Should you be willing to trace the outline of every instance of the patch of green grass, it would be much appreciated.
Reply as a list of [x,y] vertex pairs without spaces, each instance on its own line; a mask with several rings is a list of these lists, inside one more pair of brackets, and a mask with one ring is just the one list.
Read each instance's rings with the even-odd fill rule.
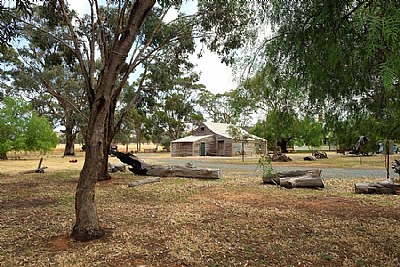
[[75,196],[75,192],[60,192],[57,194],[57,198],[58,202],[56,206],[57,209],[61,209],[62,210],[66,209],[70,209],[71,206],[74,206]]
[[319,253],[319,254],[318,256],[322,259],[326,261],[331,261],[333,258],[333,256],[328,253]]
[[66,170],[62,171],[57,171],[51,174],[56,178],[59,178],[64,179],[71,178],[78,179],[79,175],[79,171],[73,170]]
[[356,259],[355,258],[354,263],[356,267],[360,267],[367,266],[363,263],[365,262],[361,259]]

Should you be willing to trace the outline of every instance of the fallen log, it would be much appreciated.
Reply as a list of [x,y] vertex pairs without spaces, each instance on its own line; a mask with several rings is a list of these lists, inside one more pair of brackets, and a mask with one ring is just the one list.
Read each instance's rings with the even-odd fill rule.
[[289,162],[293,160],[285,154],[283,153],[276,153],[278,154],[274,154],[271,159],[272,159],[272,162]]
[[108,163],[108,172],[114,173],[115,172],[125,172],[126,170],[126,165],[124,164],[116,164]]
[[280,184],[280,180],[279,173],[275,174],[266,176],[263,175],[262,179],[264,184],[271,184],[278,185]]
[[22,172],[22,174],[37,173],[44,173],[44,169],[49,168],[47,167],[41,167],[42,161],[43,163],[43,158],[40,158],[40,160],[37,168],[32,170],[27,170],[29,171]]
[[385,181],[374,183],[356,183],[355,186],[355,193],[358,194],[393,194],[397,195],[400,194],[400,184],[394,183],[393,181],[389,180],[385,180]]
[[324,183],[321,177],[321,170],[307,170],[305,171],[297,171],[297,172],[296,176],[295,176],[280,178],[280,185],[281,187],[290,188],[325,188]]
[[312,153],[312,156],[316,158],[317,159],[321,159],[328,158],[327,153],[323,151],[316,151]]
[[146,175],[147,170],[143,168],[142,167],[143,161],[139,160],[139,158],[134,155],[130,153],[124,153],[116,151],[111,153],[116,156],[120,161],[126,164],[132,166],[129,168],[127,168],[131,171],[136,174],[142,175]]
[[324,183],[321,176],[321,170],[317,169],[315,170],[299,170],[284,172],[280,172],[268,177],[263,177],[263,182],[266,184],[274,184],[279,185],[286,188],[324,188]]
[[22,174],[37,173],[43,173],[46,171],[43,171],[49,167],[40,167],[42,168],[33,169],[35,170],[30,170],[22,172]]
[[393,169],[395,173],[399,174],[399,178],[400,176],[400,160],[396,159],[395,158],[395,162],[392,163],[392,169]]
[[191,167],[184,166],[178,165],[170,165],[166,166],[158,165],[151,165],[145,164],[144,167],[147,170],[146,175],[166,177],[180,177],[195,178],[214,179],[218,179],[221,177],[221,173],[219,169],[213,169],[199,168],[195,166]]
[[128,184],[128,187],[134,187],[142,185],[156,182],[160,182],[160,177],[151,177],[149,178],[148,178],[141,180],[133,182]]
[[142,175],[156,176],[165,177],[182,177],[191,178],[214,179],[219,179],[222,175],[220,169],[215,169],[199,168],[195,166],[191,163],[187,163],[186,166],[176,165],[150,165],[139,159],[135,155],[131,154],[127,154],[120,152],[115,152],[114,155],[124,163],[125,163],[133,167],[127,168],[135,174]]

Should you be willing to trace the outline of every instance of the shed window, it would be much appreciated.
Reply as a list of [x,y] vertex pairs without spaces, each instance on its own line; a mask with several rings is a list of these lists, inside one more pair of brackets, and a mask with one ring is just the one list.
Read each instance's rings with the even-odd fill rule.
[[201,126],[200,129],[201,131],[205,131],[205,127],[203,126]]

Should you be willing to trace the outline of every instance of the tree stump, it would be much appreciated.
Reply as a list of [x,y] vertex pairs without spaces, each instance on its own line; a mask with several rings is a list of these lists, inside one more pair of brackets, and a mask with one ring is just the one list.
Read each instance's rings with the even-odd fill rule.
[[314,170],[300,170],[284,172],[280,172],[271,176],[267,177],[263,177],[263,182],[266,184],[274,184],[279,185],[286,188],[324,188],[324,183],[321,176],[321,170],[318,169]]

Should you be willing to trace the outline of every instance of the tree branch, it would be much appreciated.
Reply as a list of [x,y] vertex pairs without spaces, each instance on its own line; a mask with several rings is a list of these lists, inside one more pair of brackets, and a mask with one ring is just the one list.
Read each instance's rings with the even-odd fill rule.
[[114,129],[114,132],[117,132],[120,128],[123,121],[127,115],[129,111],[130,110],[131,110],[133,106],[137,104],[138,101],[140,96],[140,92],[142,91],[142,87],[147,75],[147,70],[146,68],[139,83],[138,88],[135,93],[134,96],[125,107],[121,113],[121,115]]
[[66,22],[70,32],[75,48],[73,50],[78,60],[85,80],[87,93],[88,95],[89,102],[90,106],[93,103],[94,99],[94,95],[95,93],[93,89],[92,81],[92,77],[90,77],[90,73],[88,73],[88,71],[84,62],[80,48],[78,37],[77,33],[75,31],[67,12],[64,0],[58,0],[60,4],[65,23]]

